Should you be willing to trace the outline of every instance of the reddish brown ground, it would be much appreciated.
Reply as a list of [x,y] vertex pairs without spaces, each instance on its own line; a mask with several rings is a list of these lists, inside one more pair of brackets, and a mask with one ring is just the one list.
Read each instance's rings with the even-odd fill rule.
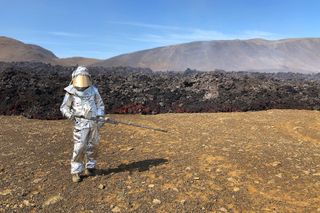
[[97,147],[98,176],[86,178],[80,183],[71,183],[69,163],[72,151],[72,125],[68,120],[60,121],[29,120],[22,117],[11,117],[1,116],[0,141],[0,206],[1,212],[164,212],[309,212],[320,211],[320,115],[318,111],[272,110],[259,112],[198,114],[127,115],[111,115],[115,119],[130,121],[159,128],[169,129],[168,134],[121,125],[113,126],[107,123],[101,130],[101,142]]

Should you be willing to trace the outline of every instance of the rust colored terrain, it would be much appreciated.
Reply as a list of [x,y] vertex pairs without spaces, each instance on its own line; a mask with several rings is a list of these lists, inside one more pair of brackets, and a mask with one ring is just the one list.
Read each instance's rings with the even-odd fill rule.
[[97,148],[98,174],[94,177],[85,177],[81,183],[72,183],[69,163],[72,152],[72,124],[66,120],[55,121],[29,120],[23,117],[1,116],[0,141],[0,212],[251,212],[311,212],[320,211],[319,189],[320,185],[320,115],[318,111],[288,110],[271,110],[257,112],[231,113],[175,114],[145,115],[110,115],[115,119],[135,122],[141,124],[169,130],[168,134],[122,125],[113,126],[107,123],[101,130],[101,140]]

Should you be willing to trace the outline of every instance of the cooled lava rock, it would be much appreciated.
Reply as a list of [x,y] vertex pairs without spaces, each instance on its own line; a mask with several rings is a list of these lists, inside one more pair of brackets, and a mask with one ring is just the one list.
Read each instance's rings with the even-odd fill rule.
[[[184,72],[154,72],[147,68],[115,67],[106,68],[98,67],[91,67],[90,70],[95,84],[98,88],[106,106],[106,113],[131,113],[152,114],[174,112],[221,112],[248,111],[272,109],[320,109],[320,74],[274,73],[228,72],[221,71],[203,72],[188,69]],[[49,64],[25,62],[17,62],[13,63],[0,63],[0,115],[22,115],[29,118],[46,119],[61,119],[62,117],[59,109],[65,93],[64,89],[70,82],[71,74],[75,67],[53,66]]]

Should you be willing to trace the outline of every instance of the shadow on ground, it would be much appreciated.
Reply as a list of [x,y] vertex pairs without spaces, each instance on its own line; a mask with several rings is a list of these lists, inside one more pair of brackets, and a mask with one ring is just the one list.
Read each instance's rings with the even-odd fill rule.
[[117,168],[103,169],[98,169],[97,171],[97,175],[108,175],[112,173],[117,173],[129,171],[131,173],[135,171],[144,172],[144,171],[148,171],[151,167],[158,166],[162,164],[168,163],[168,160],[166,159],[161,158],[158,158],[154,159],[149,159],[131,163],[127,164],[120,164]]

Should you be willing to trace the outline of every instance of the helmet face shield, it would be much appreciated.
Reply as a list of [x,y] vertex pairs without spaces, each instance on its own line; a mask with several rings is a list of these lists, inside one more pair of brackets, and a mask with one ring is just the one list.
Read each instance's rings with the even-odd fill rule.
[[73,77],[72,83],[74,87],[79,88],[86,88],[90,86],[91,86],[91,81],[89,76],[87,75],[77,75],[74,79]]

